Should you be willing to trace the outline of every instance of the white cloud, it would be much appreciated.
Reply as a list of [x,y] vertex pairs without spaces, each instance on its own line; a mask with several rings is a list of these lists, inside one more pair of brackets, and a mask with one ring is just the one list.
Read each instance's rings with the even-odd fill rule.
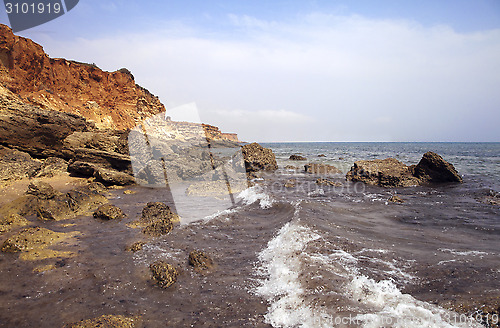
[[42,42],[50,55],[98,63],[103,68],[111,71],[125,66],[132,71],[138,82],[160,97],[169,108],[193,101],[215,121],[226,129],[242,133],[249,140],[348,140],[500,140],[499,132],[489,128],[492,121],[500,122],[500,29],[462,35],[445,26],[424,27],[414,22],[398,20],[373,20],[358,16],[342,16],[311,14],[290,22],[265,21],[246,16],[229,16],[231,32],[213,35],[188,26],[173,24],[162,30],[89,40],[78,39],[68,44],[48,39]]

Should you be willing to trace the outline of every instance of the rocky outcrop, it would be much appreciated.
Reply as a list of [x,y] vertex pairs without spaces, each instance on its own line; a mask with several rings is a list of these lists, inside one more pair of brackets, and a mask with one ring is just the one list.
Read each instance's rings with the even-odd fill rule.
[[322,178],[318,178],[316,181],[316,184],[324,186],[341,187],[342,185],[341,183],[337,182]]
[[133,127],[146,118],[166,110],[157,97],[135,83],[133,75],[126,69],[121,69],[114,72],[104,72],[95,65],[60,59],[49,58],[41,46],[28,39],[14,35],[9,27],[0,24],[0,82],[13,92],[31,104],[46,109],[78,115],[94,122],[98,128],[108,128],[121,130]]
[[289,160],[299,161],[303,161],[307,160],[307,158],[300,155],[295,154],[291,154],[293,155],[290,155]]
[[331,165],[325,164],[309,163],[304,166],[305,172],[308,173],[322,175],[330,175],[341,174],[342,172],[336,167]]
[[353,166],[346,176],[346,179],[355,182],[361,182],[372,185],[377,185],[387,187],[404,187],[417,185],[421,182],[417,178],[413,176],[408,166],[393,158],[389,158],[382,160],[364,160],[355,162]]
[[99,183],[91,183],[87,185],[76,188],[64,194],[57,191],[48,184],[39,182],[35,182],[30,184],[25,195],[16,200],[5,205],[0,208],[0,217],[7,217],[12,215],[29,216],[36,216],[41,220],[61,220],[74,218],[75,216],[90,213],[95,210],[98,206],[107,202],[107,200],[101,193],[106,189]]
[[463,181],[461,177],[458,173],[454,166],[446,161],[439,155],[433,152],[429,152],[425,153],[419,163],[414,167],[413,174],[416,177],[422,182],[438,183],[447,182],[457,182],[462,183]]
[[33,159],[29,154],[24,152],[0,146],[0,181],[23,179],[24,178],[30,178],[36,176],[42,167],[42,162],[38,160]]
[[179,274],[178,270],[173,266],[163,261],[157,261],[150,265],[150,270],[152,274],[152,277],[156,284],[162,288],[167,288],[174,284],[177,280],[177,277]]
[[388,202],[397,203],[404,203],[405,201],[398,196],[396,195],[392,195],[388,200]]
[[253,143],[242,146],[242,150],[245,166],[247,172],[268,171],[273,171],[278,169],[278,168],[275,156],[271,149],[265,148],[257,143]]
[[432,152],[427,152],[416,166],[408,166],[401,162],[393,158],[389,158],[382,160],[357,161],[346,176],[347,180],[386,187],[404,187],[413,186],[430,183],[453,182],[462,182],[461,178],[458,174],[453,165],[443,160],[442,157]]

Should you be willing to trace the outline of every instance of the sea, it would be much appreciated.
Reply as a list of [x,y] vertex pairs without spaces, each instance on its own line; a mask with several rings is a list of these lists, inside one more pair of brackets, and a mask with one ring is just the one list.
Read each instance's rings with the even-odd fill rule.
[[[500,191],[500,143],[326,143],[262,143],[276,154],[279,170],[256,179],[252,186],[235,194],[235,205],[214,213],[199,207],[196,216],[163,237],[147,239],[143,249],[134,253],[124,251],[125,247],[138,240],[137,233],[126,224],[138,218],[145,204],[152,201],[175,202],[164,190],[135,186],[130,188],[135,194],[125,195],[122,190],[113,190],[111,202],[124,210],[128,218],[118,222],[98,222],[89,217],[75,219],[81,233],[75,245],[66,245],[79,255],[65,260],[54,270],[33,275],[32,264],[3,255],[0,260],[0,327],[61,327],[66,323],[107,314],[138,316],[140,327],[469,327],[498,327],[500,300],[500,206],[481,201],[487,196],[496,197]],[[465,182],[400,188],[387,188],[346,181],[344,176],[356,160],[395,158],[408,165],[417,164],[426,151],[434,151],[454,165]],[[176,284],[166,289],[159,288],[150,280],[149,264],[160,259],[172,263],[181,271]],[[308,163],[323,163],[337,166],[343,173],[327,179],[337,183],[330,186],[316,184],[317,176],[304,173],[303,166]],[[204,274],[193,270],[187,263],[187,255],[194,249],[204,251],[214,259],[215,267]],[[292,153],[307,157],[306,161],[289,161]],[[65,232],[72,222],[51,227]],[[388,200],[395,194],[405,203],[393,203]]]

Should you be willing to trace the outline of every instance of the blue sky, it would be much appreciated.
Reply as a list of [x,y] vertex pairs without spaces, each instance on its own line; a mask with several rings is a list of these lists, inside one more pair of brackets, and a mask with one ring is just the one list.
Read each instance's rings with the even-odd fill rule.
[[[239,133],[241,139],[249,141],[500,141],[500,18],[500,0],[398,1],[107,1],[81,0],[73,10],[56,20],[18,34],[40,43],[51,57],[60,57],[95,63],[104,70],[113,71],[122,67],[129,68],[140,84],[159,96],[168,109],[195,101],[202,120],[219,126],[225,131]],[[7,16],[2,12],[0,22],[7,23]]]

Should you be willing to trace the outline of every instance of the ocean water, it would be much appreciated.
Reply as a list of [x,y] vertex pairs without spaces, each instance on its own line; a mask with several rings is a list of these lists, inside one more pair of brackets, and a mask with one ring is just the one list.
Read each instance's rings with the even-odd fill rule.
[[[483,321],[474,310],[485,306],[500,307],[500,207],[479,202],[483,196],[500,191],[500,143],[276,143],[263,145],[274,150],[280,169],[275,173],[266,175],[256,185],[236,194],[236,206],[213,214],[199,209],[198,219],[182,225],[161,238],[149,239],[142,250],[132,254],[122,250],[137,239],[137,233],[125,225],[136,219],[147,201],[173,202],[166,190],[134,186],[134,195],[125,195],[119,190],[114,190],[112,202],[123,209],[128,218],[119,222],[97,223],[88,218],[77,218],[82,235],[72,247],[80,255],[66,261],[58,269],[39,274],[32,274],[32,264],[17,260],[13,254],[2,255],[0,262],[1,278],[0,327],[59,327],[66,323],[107,314],[136,315],[142,317],[140,327],[497,327],[498,315]],[[316,185],[316,176],[283,168],[287,165],[301,166],[309,162],[326,163],[337,166],[345,174],[356,160],[395,157],[407,164],[417,164],[423,153],[431,149],[455,165],[465,183],[403,188],[384,188],[346,182],[344,174],[329,178],[340,184],[330,187]],[[150,279],[148,265],[158,259],[168,261],[182,270],[177,283],[165,290],[155,287]],[[205,250],[217,263],[213,271],[201,275],[187,266],[187,254],[194,249]],[[394,193],[406,201],[402,204],[391,204],[388,200]],[[288,161],[290,154],[302,154],[308,161]],[[294,180],[295,188],[283,186],[289,180]],[[69,228],[53,226],[61,231]]]

